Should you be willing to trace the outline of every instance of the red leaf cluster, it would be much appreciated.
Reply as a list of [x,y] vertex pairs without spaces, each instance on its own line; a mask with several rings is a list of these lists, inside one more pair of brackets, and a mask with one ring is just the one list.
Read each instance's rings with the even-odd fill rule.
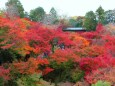
[[0,66],[0,78],[3,78],[5,80],[9,80],[10,78],[10,69],[6,69],[2,66]]
[[[41,66],[44,66],[49,64],[49,61],[46,59],[39,59],[31,58],[26,62],[17,62],[19,63],[15,62],[14,61],[13,65],[15,68],[15,70],[22,74],[30,74],[39,73],[43,72],[43,75],[45,73],[46,74],[50,72],[50,70],[48,70],[48,67],[46,67],[42,69],[38,68]],[[53,70],[52,68],[51,72]],[[49,69],[51,69],[50,67]]]

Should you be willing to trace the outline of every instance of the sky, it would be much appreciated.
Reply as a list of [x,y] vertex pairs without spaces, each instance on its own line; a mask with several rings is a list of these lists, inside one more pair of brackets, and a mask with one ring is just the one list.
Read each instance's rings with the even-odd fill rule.
[[[101,6],[103,6],[101,7],[105,10],[111,10],[115,9],[115,0],[20,0],[20,1],[22,4],[25,10],[25,11],[29,12],[30,10],[36,8],[40,6],[41,7],[43,7],[47,14],[48,12],[49,14],[50,9],[53,7],[55,8],[59,15],[68,16],[83,16],[87,13],[85,12],[91,11],[91,10],[95,12],[98,7]],[[5,8],[5,2],[9,1],[7,0],[0,0],[0,6],[1,10],[3,8]]]

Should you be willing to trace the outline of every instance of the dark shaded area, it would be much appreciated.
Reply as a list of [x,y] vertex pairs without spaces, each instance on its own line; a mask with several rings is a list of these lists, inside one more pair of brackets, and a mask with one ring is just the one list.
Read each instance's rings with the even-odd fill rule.
[[24,61],[28,61],[29,57],[30,59],[30,54],[26,54],[24,58]]
[[0,49],[0,65],[4,63],[12,63],[12,61],[16,60],[20,60],[22,56],[15,51],[10,49]]

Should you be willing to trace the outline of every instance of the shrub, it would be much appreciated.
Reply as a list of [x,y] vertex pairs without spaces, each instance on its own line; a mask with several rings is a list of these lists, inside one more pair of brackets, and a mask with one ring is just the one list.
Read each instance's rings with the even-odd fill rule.
[[48,68],[49,62],[47,59],[42,59],[38,58],[40,59],[32,58],[28,58],[30,59],[26,62],[20,61],[22,62],[13,62],[12,66],[12,70],[17,72],[21,74],[28,74],[28,75],[36,73],[40,73],[43,72],[41,73],[46,74],[54,70],[50,68]]
[[12,63],[13,61],[21,59],[21,55],[19,54],[17,54],[19,53],[11,49],[0,49],[0,64],[7,63]]
[[[52,61],[56,61],[58,64],[69,61],[70,60],[72,60],[74,62],[78,62],[80,58],[80,57],[75,54],[71,49],[65,49],[63,50],[60,49],[56,50],[50,57],[51,62]],[[68,54],[68,52],[69,52],[69,53]]]
[[94,71],[90,74],[86,75],[86,77],[85,77],[88,82],[90,83],[94,83],[98,81],[98,80],[107,81],[111,83],[113,86],[115,83],[115,74],[114,76],[115,72],[115,67],[109,67],[105,68],[102,68]]
[[4,81],[2,77],[0,77],[0,86],[4,86]]
[[83,57],[97,57],[104,54],[104,48],[101,46],[93,45],[95,46],[89,46],[82,49],[75,50],[75,52],[78,56]]
[[17,85],[20,86],[37,86],[37,84],[36,83],[40,81],[40,79],[41,75],[39,74],[33,74],[31,75],[27,75],[23,76],[16,81]]
[[85,71],[86,74],[92,72],[92,70],[95,70],[99,68],[99,64],[98,60],[97,60],[93,58],[83,58],[82,60],[81,58],[80,64],[80,68],[84,71]]
[[71,81],[74,82],[81,81],[79,80],[83,79],[85,74],[83,73],[85,72],[78,68],[74,69],[73,69],[71,73]]
[[108,82],[98,81],[97,83],[90,85],[93,86],[110,86],[112,85]]
[[10,73],[9,75],[10,71],[10,68],[5,69],[3,66],[0,66],[0,78],[3,78],[3,80],[9,80],[10,78]]
[[50,67],[54,69],[53,71],[44,76],[43,75],[44,80],[50,81],[49,80],[56,83],[63,81],[72,81],[71,78],[72,80],[71,76],[71,72],[74,67],[74,65],[73,61],[69,60],[65,62],[61,62],[60,64],[55,61],[53,61],[50,63]]
[[86,73],[90,73],[94,70],[96,70],[100,68],[113,67],[115,66],[115,58],[112,57],[108,55],[102,55],[100,56],[99,56],[95,58],[88,58],[90,57],[86,58],[83,58],[81,59],[79,64],[81,69],[85,71]]

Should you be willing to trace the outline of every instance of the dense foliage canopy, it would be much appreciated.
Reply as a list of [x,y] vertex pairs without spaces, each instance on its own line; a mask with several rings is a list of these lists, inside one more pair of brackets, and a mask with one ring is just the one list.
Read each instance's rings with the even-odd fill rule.
[[[77,33],[71,32],[63,32],[60,27],[54,28],[48,28],[47,26],[40,23],[30,21],[30,20],[23,18],[17,18],[16,20],[12,20],[0,16],[0,59],[1,63],[0,70],[0,80],[2,85],[21,86],[23,82],[23,86],[28,86],[29,84],[33,84],[30,86],[38,86],[36,85],[41,84],[44,86],[43,79],[41,82],[40,74],[44,80],[50,81],[56,84],[59,82],[63,81],[67,81],[74,82],[74,83],[83,79],[85,84],[87,80],[88,85],[89,84],[93,84],[97,82],[101,79],[103,81],[111,83],[109,84],[114,84],[115,80],[111,77],[115,77],[114,73],[115,73],[114,69],[115,65],[115,36],[107,31],[103,25],[99,23],[97,27],[96,26],[96,31],[88,32],[80,32],[82,33],[76,32]],[[109,71],[107,70],[110,69]],[[49,85],[44,85],[47,86]]]

